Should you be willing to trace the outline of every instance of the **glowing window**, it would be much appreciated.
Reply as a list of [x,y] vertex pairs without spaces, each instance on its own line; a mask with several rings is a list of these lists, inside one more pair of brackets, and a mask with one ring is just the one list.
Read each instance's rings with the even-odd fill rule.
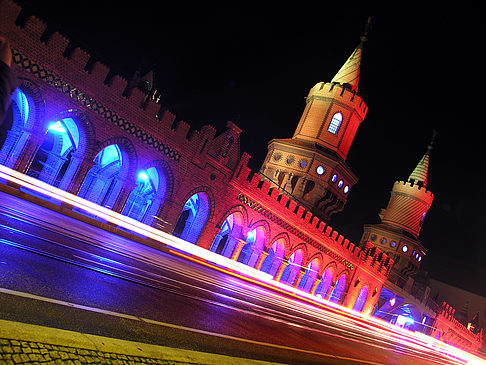
[[402,250],[405,254],[408,250],[408,246],[404,245],[402,248]]
[[337,176],[335,173],[332,177],[331,181],[334,183],[337,181]]
[[346,185],[343,190],[344,194],[347,194],[349,191],[349,187],[350,186]]
[[342,121],[342,114],[338,112],[339,113],[335,113],[332,118],[327,131],[333,134],[337,134],[338,131]]
[[343,180],[340,180],[338,183],[338,188],[341,188],[342,187],[344,183]]
[[396,246],[396,242],[395,241],[391,241],[390,244],[391,247],[395,247]]
[[316,171],[318,175],[322,175],[325,171],[326,170],[322,167],[324,166],[318,166],[316,169]]

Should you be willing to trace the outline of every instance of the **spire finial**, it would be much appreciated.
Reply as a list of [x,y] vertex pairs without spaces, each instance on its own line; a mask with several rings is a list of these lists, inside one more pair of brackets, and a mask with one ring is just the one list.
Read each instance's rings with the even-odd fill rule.
[[367,22],[365,26],[365,29],[363,34],[360,38],[361,42],[365,42],[369,39],[367,37],[369,32],[371,29],[372,24],[371,19],[371,17],[368,17]]
[[429,151],[433,149],[433,147],[437,133],[435,129],[432,132],[432,134],[430,142],[428,146],[427,147],[427,148]]

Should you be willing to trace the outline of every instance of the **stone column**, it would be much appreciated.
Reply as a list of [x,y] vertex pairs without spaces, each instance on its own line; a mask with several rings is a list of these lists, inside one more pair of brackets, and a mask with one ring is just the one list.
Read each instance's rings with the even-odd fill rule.
[[260,270],[262,265],[263,265],[264,260],[265,260],[269,253],[266,251],[262,250],[260,255],[254,267],[256,268],[254,269]]
[[274,277],[275,282],[276,281],[280,281],[281,275],[282,277],[283,272],[287,266],[288,264],[288,262],[284,260],[283,259],[278,270]]
[[300,269],[299,272],[296,277],[292,286],[296,288],[297,288],[300,282],[300,281],[305,274],[306,269]]
[[236,244],[232,254],[230,258],[235,261],[238,259],[240,253],[246,242],[245,241],[241,239],[237,239],[238,241]]
[[124,208],[129,196],[131,193],[136,187],[136,183],[129,183],[125,180],[119,180],[118,182],[122,184],[122,186],[117,198],[112,208],[111,209],[116,212],[121,214]]
[[72,194],[76,195],[78,194],[83,183],[90,169],[95,165],[94,160],[88,157],[83,159],[79,167],[76,172],[74,177],[67,188],[67,191]]
[[310,294],[314,295],[316,290],[320,283],[322,279],[322,277],[317,277],[314,283],[309,292]]

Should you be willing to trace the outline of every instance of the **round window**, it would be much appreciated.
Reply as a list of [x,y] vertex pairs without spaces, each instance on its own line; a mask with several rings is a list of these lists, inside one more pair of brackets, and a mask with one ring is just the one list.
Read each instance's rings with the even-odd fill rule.
[[396,247],[396,242],[395,241],[391,241],[390,244],[391,247]]
[[301,160],[299,161],[299,165],[301,168],[305,168],[307,165],[307,160]]
[[347,194],[349,191],[349,187],[350,186],[346,185],[343,190],[344,194]]
[[421,255],[420,257],[419,255],[418,261],[420,262],[422,259]]
[[372,241],[375,241],[377,238],[378,237],[374,234],[372,234],[370,238],[371,238]]
[[275,153],[273,157],[274,161],[279,161],[282,157],[283,156],[279,153]]
[[337,181],[337,174],[334,174],[332,177],[331,181],[334,183]]
[[341,188],[342,187],[344,183],[343,184],[343,180],[340,180],[338,183],[338,188]]
[[381,244],[386,244],[387,240],[386,238],[382,238],[380,241]]
[[288,156],[286,160],[286,164],[291,165],[294,163],[295,159],[295,157],[291,155],[289,156]]
[[316,171],[318,175],[322,175],[325,171],[324,167],[322,166],[318,166],[316,169]]
[[402,250],[405,254],[408,250],[408,246],[404,245],[402,248]]

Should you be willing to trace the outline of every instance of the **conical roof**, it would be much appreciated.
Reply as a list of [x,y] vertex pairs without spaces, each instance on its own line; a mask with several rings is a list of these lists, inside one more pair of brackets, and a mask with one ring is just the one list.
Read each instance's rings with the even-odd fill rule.
[[427,179],[429,163],[429,154],[430,150],[429,148],[417,165],[408,179],[409,181],[413,180],[415,184],[420,183],[425,187],[427,186]]
[[360,73],[361,59],[363,42],[361,42],[355,49],[351,55],[335,76],[333,77],[332,82],[336,82],[342,84],[349,84],[354,91],[358,92],[359,77]]
[[341,68],[333,78],[331,82],[336,82],[342,84],[349,84],[352,90],[357,92],[358,90],[359,79],[361,63],[362,55],[363,45],[367,40],[367,35],[369,30],[371,26],[371,20],[372,19],[368,18],[364,34],[361,38],[361,41],[347,60]]
[[433,130],[432,138],[427,150],[409,177],[407,181],[412,181],[416,184],[420,184],[424,187],[428,186],[427,185],[427,181],[429,165],[429,156],[437,133]]

